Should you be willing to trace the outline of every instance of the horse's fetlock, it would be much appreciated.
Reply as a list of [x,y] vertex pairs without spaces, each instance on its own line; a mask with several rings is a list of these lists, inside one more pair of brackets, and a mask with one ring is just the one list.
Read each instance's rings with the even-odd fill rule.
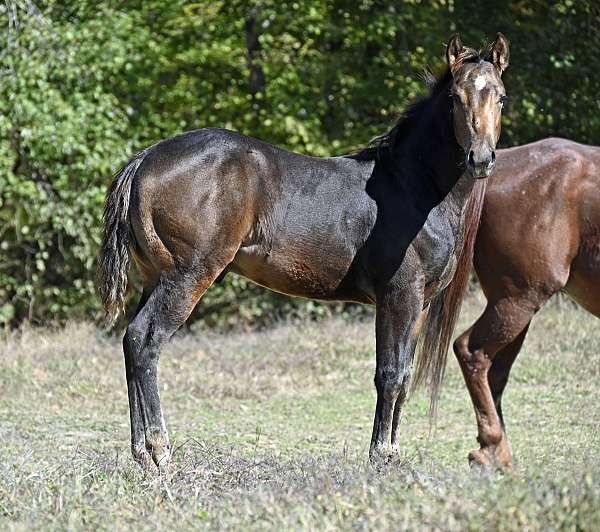
[[145,432],[146,448],[150,450],[151,449],[161,448],[169,446],[169,442],[167,434],[160,428],[155,426],[147,428]]
[[481,446],[484,447],[496,446],[500,444],[503,437],[503,433],[501,428],[486,427],[481,429],[477,439]]
[[131,444],[131,452],[135,460],[140,460],[147,451],[146,450],[145,441],[140,441],[142,442],[136,442]]

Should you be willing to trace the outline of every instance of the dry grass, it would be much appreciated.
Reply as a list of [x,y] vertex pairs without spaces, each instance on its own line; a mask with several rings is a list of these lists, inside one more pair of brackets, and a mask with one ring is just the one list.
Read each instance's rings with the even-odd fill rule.
[[[390,528],[539,530],[600,528],[600,354],[600,333],[595,319],[577,308],[548,305],[535,321],[507,391],[505,410],[518,467],[514,473],[482,475],[467,469],[466,453],[475,446],[475,428],[470,403],[454,359],[450,364],[435,435],[428,437],[427,400],[422,394],[410,399],[403,423],[404,458],[384,470],[374,470],[366,461],[374,404],[373,323],[349,323],[341,320],[281,326],[268,332],[223,335],[202,330],[175,338],[161,358],[162,403],[176,450],[172,474],[162,478],[143,474],[129,457],[127,400],[119,341],[104,336],[88,324],[73,324],[63,331],[25,330],[0,342],[0,529],[108,529],[199,528],[285,529]],[[482,302],[470,298],[460,328],[474,318]]]

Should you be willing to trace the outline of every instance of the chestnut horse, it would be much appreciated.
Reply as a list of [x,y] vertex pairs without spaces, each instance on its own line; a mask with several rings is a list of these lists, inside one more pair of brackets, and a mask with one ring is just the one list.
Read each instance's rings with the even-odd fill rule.
[[495,465],[506,466],[511,464],[511,451],[507,439],[501,403],[510,370],[521,348],[533,316],[552,295],[562,290],[590,312],[600,317],[600,148],[578,144],[567,140],[551,138],[515,148],[499,150],[497,168],[487,187],[483,211],[474,251],[474,266],[487,300],[487,306],[478,320],[455,341],[454,348],[475,408],[480,449],[469,454],[470,461],[486,466]]
[[500,132],[501,109],[505,95],[501,75],[508,63],[508,42],[500,33],[493,44],[481,52],[464,46],[456,35],[447,46],[448,69],[433,85],[428,96],[409,107],[397,124],[371,146],[349,156],[316,158],[288,152],[261,141],[222,129],[195,130],[160,142],[136,155],[114,179],[106,200],[104,238],[98,265],[98,288],[107,313],[114,320],[123,307],[130,252],[143,277],[143,292],[135,317],[128,326],[123,341],[130,410],[132,453],[144,466],[162,468],[170,460],[170,446],[160,404],[157,380],[158,357],[162,344],[182,325],[211,283],[231,271],[264,286],[286,294],[318,299],[351,301],[376,305],[376,406],[370,456],[387,456],[397,449],[399,419],[408,388],[415,349],[422,321],[427,335],[418,372],[421,381],[428,377],[435,397],[444,366],[444,360],[469,273],[471,256],[462,252],[466,227],[471,249],[483,199],[483,183],[476,180],[489,175],[495,163],[495,148]]

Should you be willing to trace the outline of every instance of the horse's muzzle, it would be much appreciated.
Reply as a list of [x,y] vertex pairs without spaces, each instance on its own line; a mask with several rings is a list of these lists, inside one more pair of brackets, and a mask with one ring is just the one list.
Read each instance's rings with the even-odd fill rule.
[[487,178],[492,172],[495,166],[496,160],[495,151],[491,151],[483,157],[477,157],[472,149],[468,154],[466,166],[472,176],[479,179]]

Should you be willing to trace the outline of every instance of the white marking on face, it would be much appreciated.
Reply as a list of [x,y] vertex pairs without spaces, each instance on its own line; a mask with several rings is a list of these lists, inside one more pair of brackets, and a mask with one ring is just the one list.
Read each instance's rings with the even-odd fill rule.
[[485,77],[482,75],[478,75],[475,80],[474,84],[476,89],[480,91],[485,87],[487,82],[486,81]]

